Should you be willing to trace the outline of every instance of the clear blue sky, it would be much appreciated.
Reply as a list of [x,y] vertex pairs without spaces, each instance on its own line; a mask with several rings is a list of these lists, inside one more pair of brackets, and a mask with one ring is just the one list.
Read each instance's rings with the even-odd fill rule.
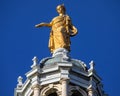
[[0,96],[13,96],[14,92],[14,88],[16,87],[17,83],[17,77],[20,75],[26,79],[24,74],[29,71],[32,64],[31,59],[36,56],[40,59],[51,56],[48,47],[48,42],[50,30],[49,28],[43,28],[37,29],[33,26],[41,22],[50,22],[52,18],[58,15],[56,11],[56,5],[64,3],[67,9],[67,13],[72,19],[73,24],[78,28],[79,34],[71,39],[72,43],[71,48],[71,57],[77,59],[84,61],[89,67],[89,63],[92,59],[95,61],[97,73],[102,77],[102,81],[104,85],[104,90],[111,96],[118,96],[119,92],[120,80],[120,51],[120,1],[118,0],[1,0],[0,3],[0,60],[0,88]]

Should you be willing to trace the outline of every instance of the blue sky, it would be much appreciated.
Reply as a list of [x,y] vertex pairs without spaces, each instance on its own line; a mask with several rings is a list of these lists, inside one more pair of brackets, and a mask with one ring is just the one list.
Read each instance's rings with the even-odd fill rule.
[[58,15],[56,11],[56,6],[64,3],[67,9],[67,13],[72,19],[73,24],[76,26],[79,32],[75,37],[71,38],[72,43],[71,46],[71,54],[70,52],[72,58],[79,59],[85,62],[89,66],[89,61],[94,60],[96,69],[98,74],[102,77],[102,81],[104,85],[104,90],[111,96],[116,96],[119,94],[120,78],[120,74],[119,76],[120,70],[120,32],[120,0],[1,0],[0,3],[0,60],[0,74],[0,96],[13,96],[14,92],[14,88],[16,87],[17,83],[17,78],[20,74],[24,79],[26,79],[24,74],[29,71],[32,64],[31,59],[36,55],[40,60],[46,57],[50,57],[51,55],[48,48],[48,44],[50,29],[45,27],[38,29],[35,28],[34,25],[43,22],[50,22],[52,18]]

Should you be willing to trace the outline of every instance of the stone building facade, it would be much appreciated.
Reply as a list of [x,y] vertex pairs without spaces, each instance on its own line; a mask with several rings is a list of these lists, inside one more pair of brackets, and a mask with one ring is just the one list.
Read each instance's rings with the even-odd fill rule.
[[29,71],[25,74],[27,79],[26,80],[25,82],[22,81],[22,77],[20,75],[18,78],[18,83],[16,88],[15,89],[14,96],[108,96],[103,90],[103,86],[101,82],[101,79],[96,72],[94,68],[94,63],[92,60],[90,63],[89,69],[83,61],[71,58],[68,53],[68,51],[63,48],[61,48],[51,57],[49,57],[42,59],[39,63],[37,57],[35,57],[31,60],[33,60],[33,65],[31,66],[31,70]]

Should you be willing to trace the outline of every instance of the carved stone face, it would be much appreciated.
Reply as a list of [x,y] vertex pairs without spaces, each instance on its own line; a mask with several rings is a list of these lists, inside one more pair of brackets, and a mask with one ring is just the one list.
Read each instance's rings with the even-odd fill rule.
[[65,14],[65,7],[62,5],[58,5],[57,8],[57,12],[60,14]]

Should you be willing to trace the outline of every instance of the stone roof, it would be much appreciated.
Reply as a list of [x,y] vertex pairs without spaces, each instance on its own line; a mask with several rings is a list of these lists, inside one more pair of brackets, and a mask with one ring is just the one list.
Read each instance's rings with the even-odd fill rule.
[[55,64],[60,63],[66,63],[67,64],[72,63],[72,66],[78,68],[79,68],[79,70],[83,71],[87,71],[87,69],[86,65],[83,61],[75,59],[73,59],[69,57],[65,60],[62,55],[57,55],[59,56],[51,57],[43,58],[40,62],[40,68],[46,67],[49,66],[49,67]]

